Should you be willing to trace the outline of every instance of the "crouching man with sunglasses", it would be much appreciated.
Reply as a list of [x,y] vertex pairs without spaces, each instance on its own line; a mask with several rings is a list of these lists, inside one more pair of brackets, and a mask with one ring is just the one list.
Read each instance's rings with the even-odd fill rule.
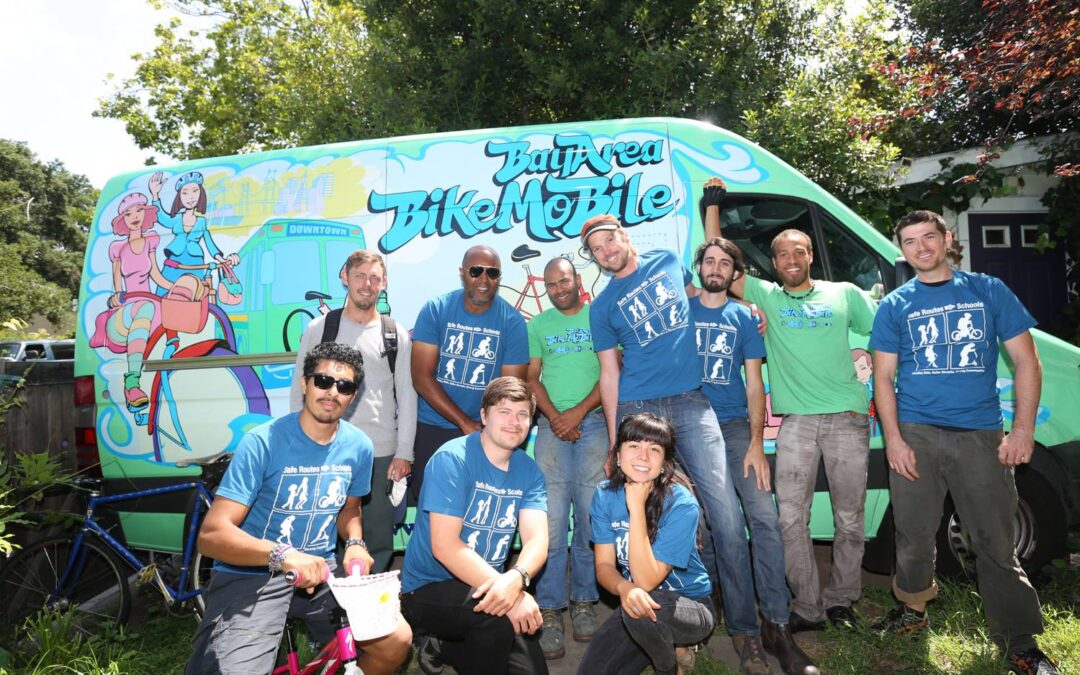
[[[316,345],[303,360],[302,409],[253,429],[242,438],[199,533],[199,550],[216,561],[208,589],[207,609],[193,641],[193,652],[186,673],[264,673],[272,670],[286,618],[302,618],[314,640],[326,643],[335,636],[329,613],[336,604],[323,579],[334,566],[334,546],[337,533],[348,541],[343,566],[359,560],[369,570],[373,562],[363,543],[360,499],[370,491],[374,447],[365,433],[340,419],[354,399],[364,375],[361,353],[344,345],[330,342]],[[395,631],[383,638],[359,643],[361,670],[369,675],[394,672],[407,656],[412,632],[403,619]],[[284,572],[297,572],[299,590],[286,583]]]
[[480,430],[481,399],[486,386],[498,376],[513,376],[525,380],[529,359],[526,325],[520,314],[498,294],[501,265],[498,254],[490,247],[481,245],[468,248],[459,270],[462,288],[429,300],[420,311],[413,329],[411,367],[413,384],[419,396],[410,493],[415,501],[419,499],[426,464],[436,450],[448,441]]

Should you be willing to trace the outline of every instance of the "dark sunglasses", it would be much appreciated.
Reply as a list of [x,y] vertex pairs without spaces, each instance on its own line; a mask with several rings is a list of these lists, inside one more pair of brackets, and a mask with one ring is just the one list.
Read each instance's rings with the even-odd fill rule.
[[346,396],[354,394],[358,390],[358,385],[355,381],[342,379],[336,379],[329,375],[320,373],[314,373],[311,378],[316,388],[323,390],[328,390],[335,386],[339,394]]
[[489,279],[496,280],[501,276],[501,271],[499,268],[495,267],[471,266],[468,270],[469,275],[473,278],[478,278],[486,272]]

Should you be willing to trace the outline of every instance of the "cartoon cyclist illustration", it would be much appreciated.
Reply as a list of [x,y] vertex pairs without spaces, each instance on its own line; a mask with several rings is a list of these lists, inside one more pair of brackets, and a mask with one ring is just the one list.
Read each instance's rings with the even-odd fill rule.
[[147,394],[140,386],[140,376],[145,348],[150,335],[160,324],[160,310],[158,298],[149,284],[152,279],[162,294],[174,285],[160,271],[155,252],[159,244],[159,234],[149,231],[157,221],[159,209],[148,204],[147,196],[140,193],[130,193],[121,200],[117,215],[112,221],[113,232],[123,238],[110,244],[108,251],[112,265],[113,293],[108,300],[108,309],[95,318],[95,329],[89,343],[92,348],[105,347],[114,353],[127,355],[127,367],[124,377],[124,400],[129,411],[134,412],[147,408],[149,401]]
[[[159,172],[152,175],[148,184],[153,204],[159,211],[159,221],[173,232],[174,238],[164,249],[165,257],[163,273],[170,282],[175,282],[184,274],[186,269],[196,268],[204,264],[203,244],[216,262],[232,265],[239,264],[239,258],[235,253],[225,256],[212,239],[205,216],[207,197],[203,184],[203,174],[193,171],[182,175],[175,183],[176,194],[171,213],[164,210],[160,200],[160,191],[166,180],[163,173]],[[164,295],[164,290],[159,288],[159,294]]]
[[957,323],[957,330],[952,333],[951,337],[953,341],[957,341],[965,339],[978,340],[982,339],[983,335],[983,331],[974,327],[971,312],[964,312],[962,316]]

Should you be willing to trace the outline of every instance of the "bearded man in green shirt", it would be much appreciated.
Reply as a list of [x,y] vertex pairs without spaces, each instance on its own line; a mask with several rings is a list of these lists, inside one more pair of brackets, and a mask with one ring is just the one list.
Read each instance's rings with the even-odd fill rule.
[[[851,607],[861,595],[861,566],[865,536],[864,514],[870,430],[868,391],[856,376],[848,330],[869,336],[876,309],[871,299],[852,283],[814,280],[809,276],[814,253],[809,235],[794,229],[779,233],[771,243],[772,262],[782,285],[744,275],[731,284],[730,292],[761,307],[769,323],[766,335],[768,377],[773,413],[784,417],[776,442],[775,490],[779,507],[787,579],[793,595],[789,625],[792,631],[823,629],[826,617],[837,627],[854,628],[858,620]],[[819,463],[824,459],[835,525],[832,569],[827,586],[821,590],[808,527]],[[706,236],[719,236],[720,208],[716,200],[704,200]],[[706,189],[722,186],[720,179],[709,180]]]

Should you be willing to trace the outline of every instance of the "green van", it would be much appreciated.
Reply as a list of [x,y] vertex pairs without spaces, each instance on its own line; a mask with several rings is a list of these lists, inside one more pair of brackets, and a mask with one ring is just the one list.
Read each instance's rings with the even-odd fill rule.
[[[300,330],[316,312],[341,305],[346,295],[336,275],[349,251],[367,246],[385,255],[394,316],[408,327],[426,299],[458,286],[457,268],[466,247],[487,243],[502,253],[502,295],[527,318],[550,306],[537,272],[551,256],[566,256],[580,269],[591,297],[607,282],[577,247],[581,225],[594,214],[614,213],[631,229],[638,248],[669,247],[688,260],[704,237],[697,206],[703,181],[717,174],[730,186],[722,211],[722,232],[742,246],[754,275],[772,279],[768,243],[781,229],[799,228],[814,238],[814,278],[850,281],[879,298],[907,278],[897,247],[825,191],[763,149],[724,129],[688,119],[649,118],[444,133],[273,151],[148,168],[113,178],[103,189],[90,233],[80,295],[75,366],[80,458],[99,461],[107,491],[156,486],[199,471],[175,463],[232,450],[247,429],[288,411],[288,387]],[[1018,470],[1020,555],[1030,569],[1064,554],[1069,525],[1080,520],[1080,349],[1036,331],[1046,375],[1035,438],[1042,448],[1031,465]],[[887,477],[879,430],[872,441],[867,504],[868,566],[888,569],[892,553]],[[164,551],[180,550],[184,506],[159,502],[119,515],[129,544]],[[141,256],[173,281],[185,275],[201,279],[202,295],[154,287],[153,279],[120,273],[122,260]],[[957,567],[967,554],[963,530],[949,513],[943,523],[941,565]],[[151,322],[148,336],[118,330],[117,310],[139,302]],[[828,494],[819,490],[813,509],[812,534],[823,541],[833,537]],[[999,382],[1007,424],[1011,414],[1012,384],[1008,362],[999,363]],[[196,210],[196,226],[190,231],[169,228],[181,206]],[[136,227],[155,244],[136,253],[124,243]],[[769,452],[780,421],[770,415],[766,432]],[[164,260],[163,250],[183,251],[184,265]],[[866,359],[864,348],[851,355],[857,363]],[[412,525],[398,532],[402,546]]]

